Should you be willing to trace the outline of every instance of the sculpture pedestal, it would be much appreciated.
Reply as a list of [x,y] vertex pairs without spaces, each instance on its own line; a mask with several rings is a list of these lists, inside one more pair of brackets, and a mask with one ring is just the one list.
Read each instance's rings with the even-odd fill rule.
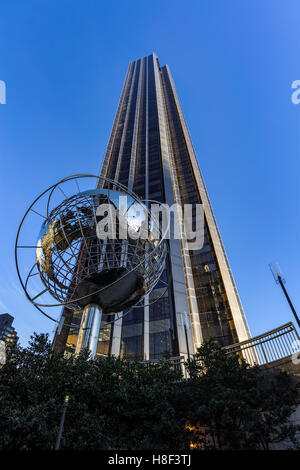
[[94,359],[96,354],[97,348],[100,329],[101,320],[102,316],[102,309],[96,304],[88,304],[84,309],[83,313],[79,332],[76,347],[75,354],[78,355],[82,349],[86,348],[90,351],[91,355],[91,359]]

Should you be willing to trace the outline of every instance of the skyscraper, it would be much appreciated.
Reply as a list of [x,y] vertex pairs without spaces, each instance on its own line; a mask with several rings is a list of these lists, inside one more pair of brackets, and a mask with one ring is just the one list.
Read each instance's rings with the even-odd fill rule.
[[[114,323],[110,323],[110,317],[103,315],[97,353],[104,355],[119,355],[123,358],[159,359],[168,351],[174,356],[194,353],[204,340],[214,336],[222,346],[248,339],[250,335],[243,310],[217,226],[169,67],[160,65],[157,57],[154,53],[129,64],[126,77],[101,170],[101,175],[120,182],[138,195],[142,200],[155,200],[169,204],[202,204],[204,212],[204,246],[198,250],[188,250],[184,239],[169,241],[170,253],[163,279],[169,281],[169,288],[158,301],[153,301],[163,293],[162,283],[158,283],[156,287],[144,301],[144,307],[133,308]],[[56,348],[72,352],[75,348],[77,338],[76,329],[63,328],[56,336],[54,344]],[[80,315],[68,313],[67,319],[80,320]]]
[[12,325],[14,318],[13,316],[7,313],[3,313],[5,314],[0,314],[0,340],[2,340],[6,342],[7,343],[13,344],[17,342],[18,341],[18,337],[15,329]]

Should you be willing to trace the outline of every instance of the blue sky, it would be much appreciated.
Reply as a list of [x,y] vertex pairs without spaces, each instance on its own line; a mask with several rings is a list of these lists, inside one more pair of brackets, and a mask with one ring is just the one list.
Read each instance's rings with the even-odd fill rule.
[[155,51],[161,63],[170,66],[228,256],[252,334],[258,334],[292,320],[292,315],[279,287],[275,284],[268,267],[270,261],[275,260],[279,262],[287,280],[287,287],[296,307],[300,312],[299,271],[300,261],[299,238],[300,106],[291,103],[291,83],[300,78],[299,20],[300,6],[299,1],[285,0],[217,1],[125,0],[121,1],[61,0],[2,0],[0,26],[0,79],[7,83],[7,103],[0,106],[0,149],[1,163],[0,186],[1,209],[0,280],[0,312],[8,312],[15,316],[15,325],[22,343],[26,343],[33,331],[52,331],[54,325],[29,304],[19,287],[14,265],[13,248],[18,224],[26,208],[39,193],[62,177],[76,173],[98,173],[105,150],[126,71],[129,62]]

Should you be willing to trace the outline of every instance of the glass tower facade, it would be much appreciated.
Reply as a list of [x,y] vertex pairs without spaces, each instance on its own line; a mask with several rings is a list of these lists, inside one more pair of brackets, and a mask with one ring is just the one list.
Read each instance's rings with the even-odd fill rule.
[[[189,250],[184,239],[169,241],[169,257],[162,279],[170,281],[168,290],[162,295],[165,289],[161,283],[144,299],[144,306],[125,311],[117,321],[111,323],[111,317],[103,315],[97,351],[100,355],[119,355],[123,358],[159,359],[167,352],[173,356],[193,354],[205,339],[215,337],[222,346],[249,339],[250,334],[242,307],[209,200],[171,74],[168,66],[161,66],[155,53],[129,64],[126,77],[101,170],[101,175],[120,182],[138,195],[142,200],[155,200],[169,204],[202,204],[204,212],[204,246],[198,250]],[[56,334],[54,345],[55,349],[74,353],[77,339],[77,331],[63,327],[60,334]],[[65,320],[80,323],[80,314],[72,313],[65,308]]]
[[17,343],[18,339],[18,337],[15,329],[12,325],[14,318],[14,317],[7,313],[3,314],[0,314],[0,340],[2,340],[6,342],[7,343]]

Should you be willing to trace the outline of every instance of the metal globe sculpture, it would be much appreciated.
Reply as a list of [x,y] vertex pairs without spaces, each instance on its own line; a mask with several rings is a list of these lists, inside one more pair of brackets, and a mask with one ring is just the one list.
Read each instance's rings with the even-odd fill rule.
[[[120,184],[103,177],[96,177],[92,175],[76,175],[65,178],[41,194],[28,209],[20,225],[17,236],[15,250],[17,270],[21,284],[29,300],[45,315],[54,319],[43,310],[64,305],[72,310],[83,312],[76,351],[87,346],[95,356],[102,313],[113,315],[140,304],[146,295],[152,291],[164,270],[167,252],[166,231],[163,233],[158,219],[136,195]],[[44,218],[36,243],[21,244],[20,240],[25,221],[34,214]],[[96,189],[80,190],[79,183],[85,179],[96,178]],[[76,192],[70,195],[61,187],[75,183]],[[27,253],[30,248],[35,250],[33,262],[28,268],[30,257]],[[21,263],[25,269],[25,274],[21,274]],[[25,251],[25,263],[20,261]],[[58,203],[60,192],[64,199]],[[33,224],[29,222],[30,227],[32,232]],[[49,300],[50,295],[55,301]]]

